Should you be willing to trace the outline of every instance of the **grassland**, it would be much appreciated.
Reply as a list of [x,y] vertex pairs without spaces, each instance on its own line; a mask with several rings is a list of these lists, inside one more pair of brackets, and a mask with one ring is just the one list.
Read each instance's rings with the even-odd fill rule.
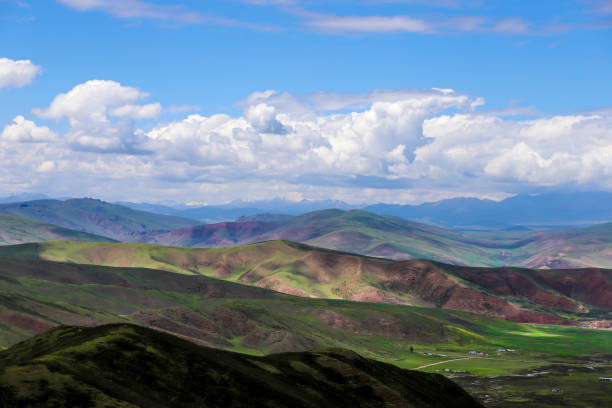
[[[495,387],[501,377],[522,378],[534,370],[546,371],[540,367],[562,367],[571,364],[576,370],[595,365],[588,381],[594,381],[612,358],[612,331],[545,325],[526,325],[469,313],[444,309],[296,297],[264,289],[197,275],[190,275],[150,269],[109,267],[12,258],[3,258],[0,265],[0,345],[9,346],[62,324],[95,325],[114,322],[133,323],[173,334],[198,344],[259,356],[273,353],[338,347],[355,351],[365,357],[412,369],[438,362],[450,362],[422,368],[421,371],[435,372],[446,369],[465,370],[469,373],[438,372],[452,377],[478,396],[493,395],[496,401],[513,400],[519,391],[495,393]],[[583,383],[583,389],[571,388],[573,393],[581,398],[585,407],[606,397],[598,386],[589,388]],[[516,350],[509,353],[497,353],[500,348]],[[471,356],[468,351],[479,351],[483,356]],[[423,353],[442,354],[446,356],[428,356]],[[469,360],[449,361],[469,356]],[[564,385],[566,394],[570,392],[569,385]]]
[[348,350],[334,349],[257,357],[201,347],[166,334],[132,325],[109,325],[93,328],[68,327],[57,329],[19,344],[0,353],[0,402],[4,406],[34,406],[41,407],[64,406],[95,407],[235,407],[252,406],[283,407],[334,407],[343,406],[366,407],[389,406],[420,408],[433,407],[477,407],[481,405],[453,382],[438,375],[405,371],[391,365],[363,358]]
[[577,324],[582,320],[612,320],[612,275],[610,270],[589,269],[585,270],[535,270],[511,268],[469,268],[422,261],[393,261],[332,251],[284,241],[272,241],[237,247],[202,249],[173,247],[145,244],[117,243],[52,242],[0,247],[0,256],[99,265],[158,269],[185,275],[201,275],[301,296],[424,306],[435,306],[479,313],[521,322],[565,324]]

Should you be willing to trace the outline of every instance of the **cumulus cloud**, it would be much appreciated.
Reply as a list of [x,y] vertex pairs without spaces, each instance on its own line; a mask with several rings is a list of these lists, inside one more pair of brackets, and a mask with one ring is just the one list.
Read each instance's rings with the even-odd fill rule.
[[[340,93],[319,93],[300,95],[271,91],[257,92],[242,100],[243,114],[236,116],[191,114],[182,119],[142,129],[140,119],[154,117],[163,110],[157,103],[141,104],[147,92],[111,81],[88,81],[53,99],[48,107],[32,111],[42,119],[67,120],[69,127],[60,135],[19,115],[0,134],[0,187],[9,189],[10,182],[25,185],[42,184],[51,177],[81,194],[101,196],[99,188],[108,188],[126,200],[131,193],[148,197],[179,196],[187,200],[205,201],[265,198],[280,196],[319,198],[324,196],[352,201],[419,201],[457,196],[501,197],[512,192],[529,191],[543,186],[580,185],[612,190],[612,117],[605,108],[589,113],[518,120],[481,109],[485,98],[465,95],[449,89],[415,90],[376,90],[360,94]],[[76,194],[63,191],[45,191],[56,194]]]
[[[369,95],[380,98],[370,101],[370,108],[360,112],[322,114],[313,111],[307,112],[309,107],[289,95],[268,91],[251,95],[246,101],[244,117],[234,118],[224,115],[208,117],[193,114],[186,119],[157,127],[147,134],[166,157],[176,160],[183,158],[193,165],[211,163],[233,166],[225,169],[229,176],[245,177],[235,169],[256,169],[259,174],[280,176],[293,172],[297,175],[306,173],[319,174],[330,173],[348,177],[354,174],[385,177],[388,164],[400,160],[411,161],[415,148],[426,142],[422,134],[422,123],[425,118],[449,108],[469,105],[469,98],[464,95],[441,91],[415,92],[379,91]],[[343,104],[339,95],[332,95],[335,102],[326,106],[334,108],[366,100],[367,96],[348,95]],[[314,98],[319,101],[324,97],[319,94]],[[213,169],[217,173],[221,173],[223,169]]]
[[30,84],[36,76],[41,72],[42,68],[39,66],[35,65],[29,60],[17,60],[17,61],[6,58],[0,58],[0,89],[7,87],[22,87]]
[[[56,96],[47,108],[32,109],[32,113],[40,118],[57,120],[67,118],[71,128],[65,135],[74,149],[87,151],[117,153],[147,153],[142,147],[144,138],[141,132],[136,131],[132,119],[154,118],[162,112],[162,106],[158,103],[139,105],[135,102],[150,95],[133,87],[124,86],[117,82],[105,80],[92,80],[76,86],[68,92]],[[114,123],[109,116],[122,118]]]
[[13,119],[13,122],[5,127],[3,131],[0,135],[0,139],[7,141],[17,142],[34,143],[50,142],[57,139],[57,135],[46,126],[37,126],[33,121],[27,120],[22,116],[20,115]]
[[612,170],[612,161],[607,154],[612,148],[612,118],[593,115],[560,116],[523,121],[505,120],[497,117],[459,114],[453,116],[445,115],[425,120],[424,133],[432,142],[415,151],[415,165],[442,176],[468,175],[479,180],[504,181],[515,189],[531,185],[544,186],[571,184],[588,184],[597,185],[601,188],[609,188],[609,175]]

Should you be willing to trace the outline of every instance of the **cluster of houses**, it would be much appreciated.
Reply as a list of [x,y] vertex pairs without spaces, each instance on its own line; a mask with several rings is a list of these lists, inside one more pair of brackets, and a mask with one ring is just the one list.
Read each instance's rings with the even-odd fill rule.
[[469,352],[468,350],[468,354],[470,355],[483,356],[487,355],[483,352],[482,352],[470,350]]
[[423,355],[430,356],[444,357],[448,357],[447,355],[443,354],[436,354],[428,352],[424,353],[423,354]]
[[435,371],[441,372],[459,374],[470,374],[469,372],[463,369],[453,370],[446,368],[444,369],[437,370]]
[[612,382],[612,377],[600,377],[599,381],[604,382]]
[[500,349],[495,350],[499,353],[508,352],[514,352],[517,350],[511,349],[500,348]]

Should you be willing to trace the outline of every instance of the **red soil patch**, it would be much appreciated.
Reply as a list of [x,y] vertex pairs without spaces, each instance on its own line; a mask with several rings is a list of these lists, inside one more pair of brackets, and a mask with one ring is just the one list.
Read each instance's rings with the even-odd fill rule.
[[56,326],[55,324],[36,318],[26,314],[15,312],[11,312],[0,315],[0,321],[17,327],[34,335],[42,333],[51,329]]

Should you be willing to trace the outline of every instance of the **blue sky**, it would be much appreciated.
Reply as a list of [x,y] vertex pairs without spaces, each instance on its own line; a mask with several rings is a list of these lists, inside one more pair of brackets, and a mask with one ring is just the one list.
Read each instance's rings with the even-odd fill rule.
[[[0,155],[6,166],[0,172],[0,187],[6,194],[33,191],[54,195],[92,196],[121,200],[217,202],[273,198],[335,198],[356,201],[416,202],[454,196],[503,197],[514,193],[552,190],[610,190],[608,147],[612,153],[612,79],[612,0],[541,1],[417,0],[361,1],[237,0],[233,1],[139,0],[0,0],[0,106]],[[30,61],[28,70],[18,61]]]

